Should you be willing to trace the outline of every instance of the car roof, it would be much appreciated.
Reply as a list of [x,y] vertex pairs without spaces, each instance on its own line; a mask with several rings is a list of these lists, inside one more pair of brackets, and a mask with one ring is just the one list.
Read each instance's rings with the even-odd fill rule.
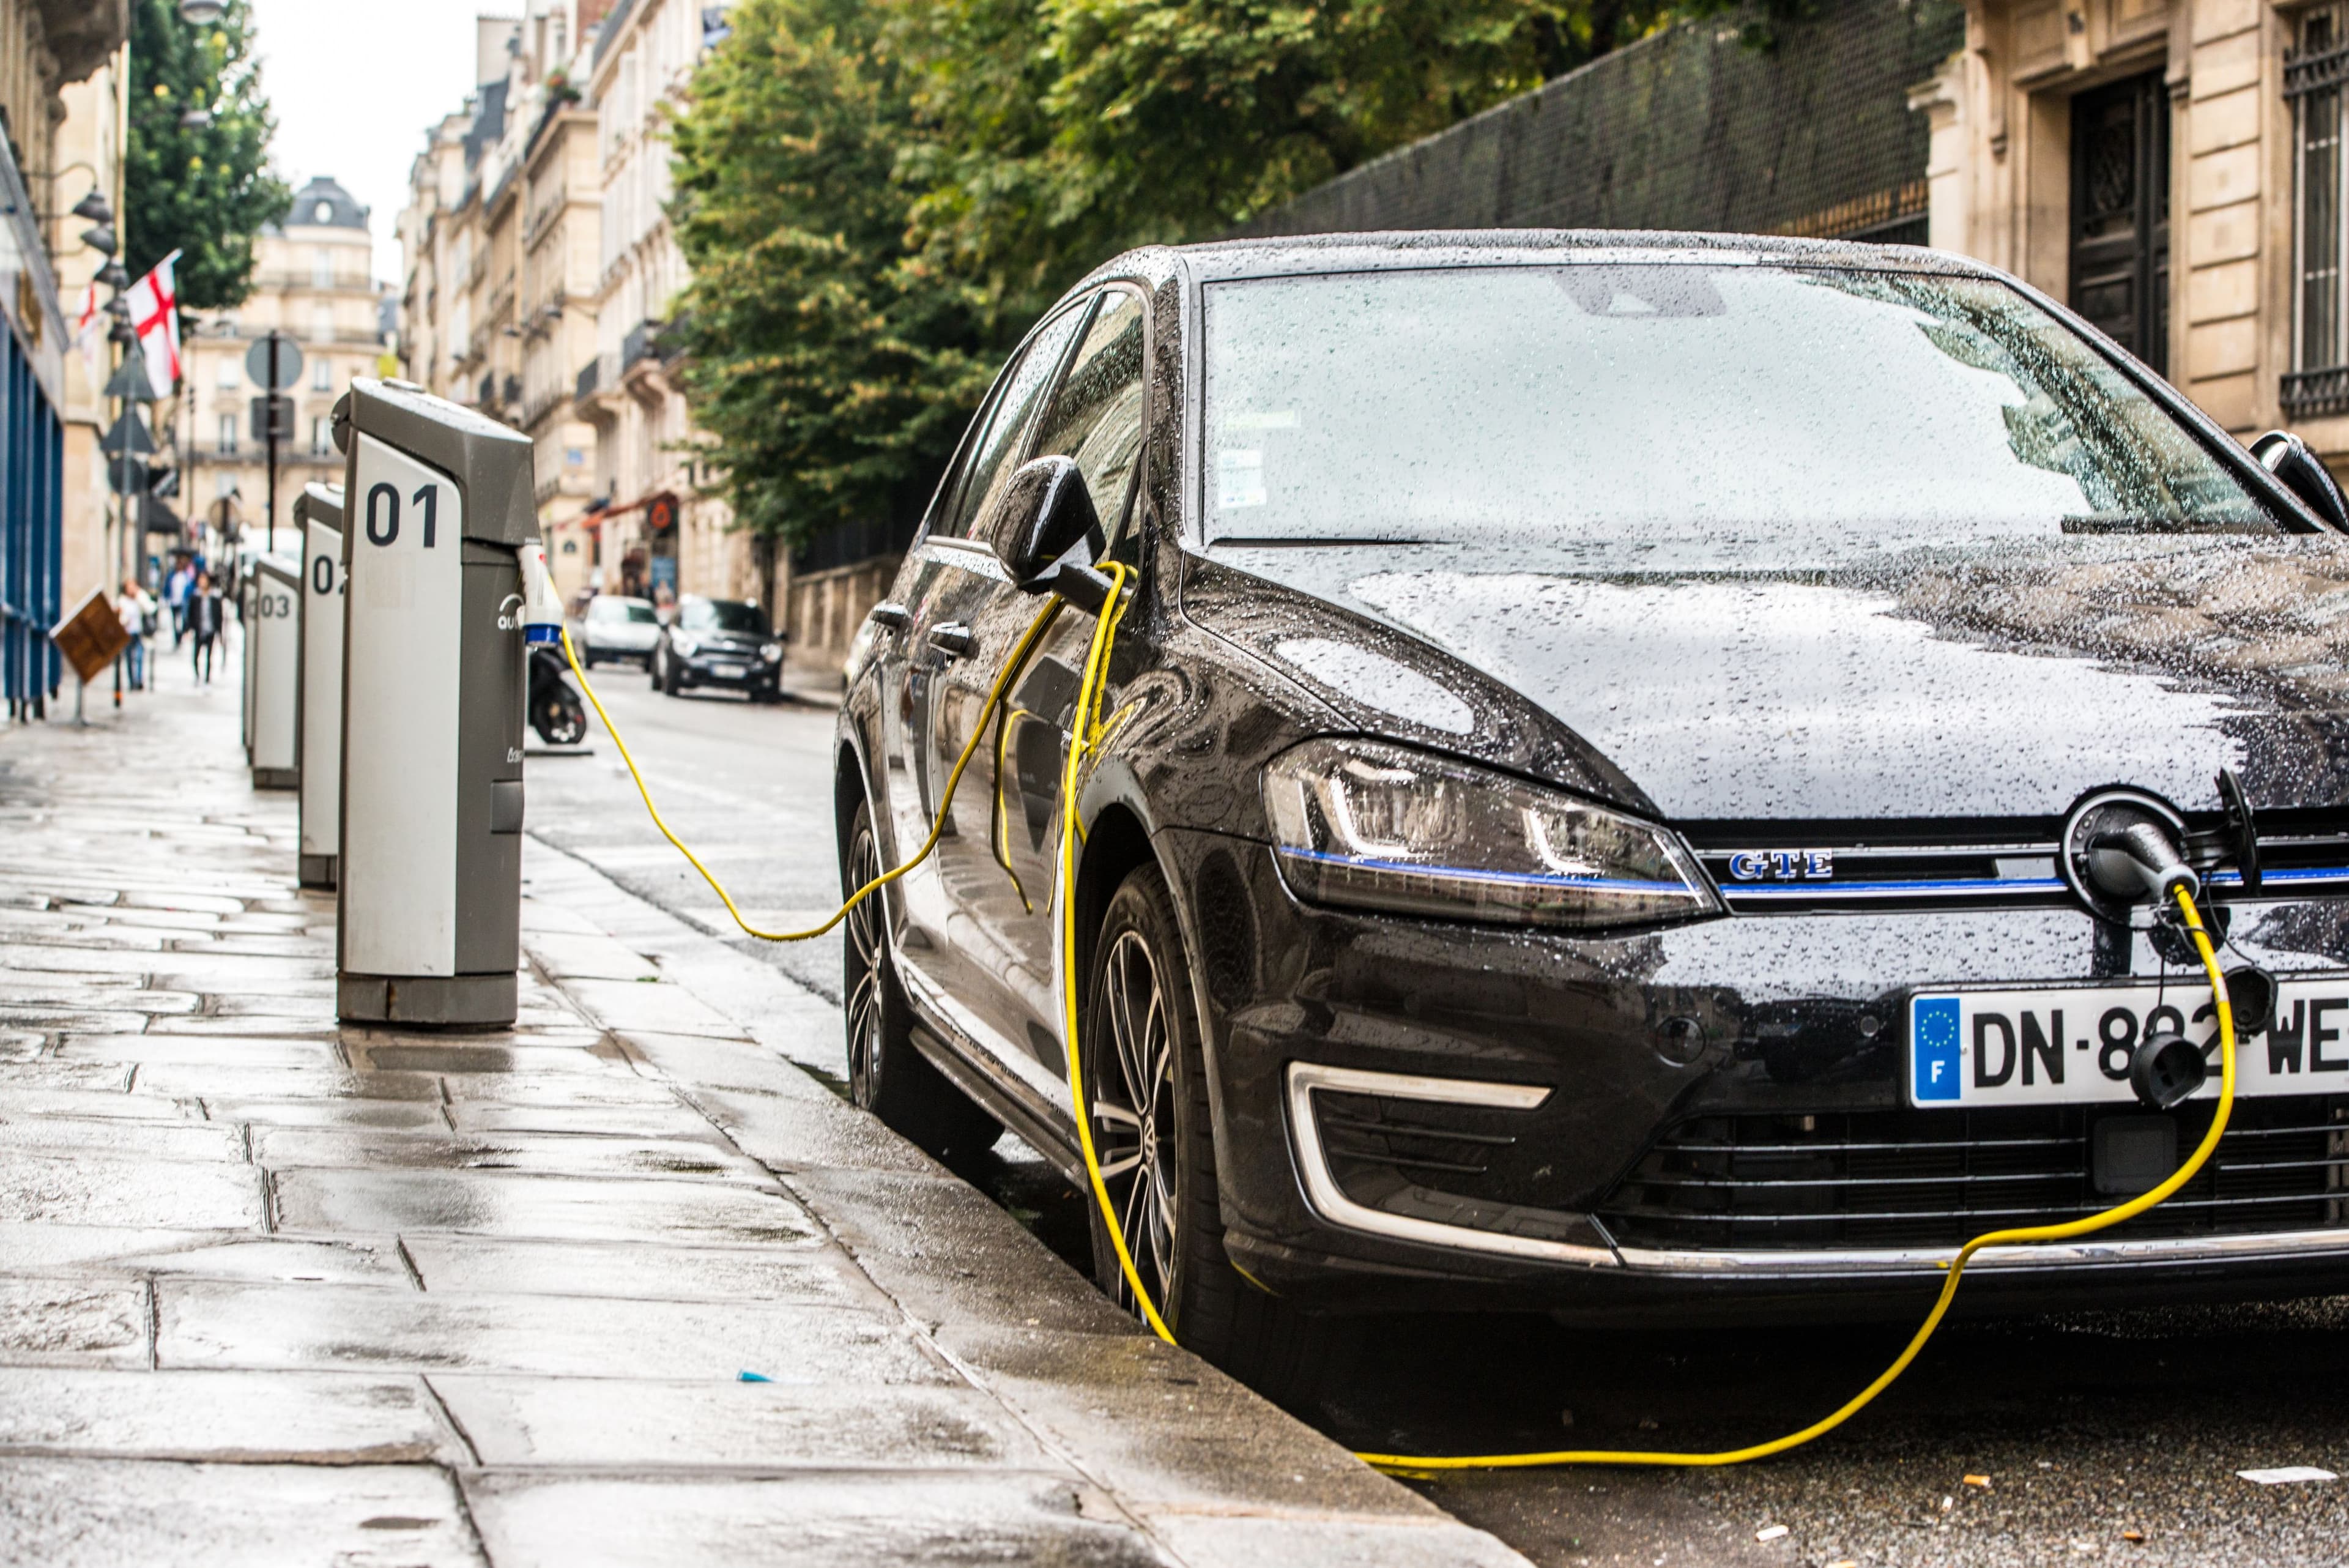
[[1181,246],[1153,246],[1125,253],[1099,267],[1079,287],[1118,275],[1163,275],[1179,268],[1201,282],[1339,272],[1600,262],[1842,266],[1994,278],[2003,275],[1968,258],[1924,247],[1784,236],[1642,230],[1489,229],[1367,232],[1255,239],[1224,239]]

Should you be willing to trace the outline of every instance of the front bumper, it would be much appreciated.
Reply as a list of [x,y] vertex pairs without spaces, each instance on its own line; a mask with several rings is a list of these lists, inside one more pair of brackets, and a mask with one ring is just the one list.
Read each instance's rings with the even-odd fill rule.
[[676,659],[683,685],[720,687],[752,691],[775,689],[780,685],[781,661],[766,662],[753,654],[748,658],[698,653],[691,657]]
[[[1596,1322],[1908,1315],[1930,1298],[1956,1241],[2009,1220],[1966,1221],[1966,1175],[1926,1188],[1950,1210],[1916,1224],[1868,1211],[1858,1177],[1813,1181],[1814,1210],[1719,1227],[1724,1244],[1704,1245],[1688,1227],[1608,1218],[1674,1129],[1742,1122],[1795,1128],[1898,1126],[1950,1112],[1908,1112],[1900,1094],[1902,994],[1910,987],[2110,978],[2088,917],[2062,908],[1737,918],[1625,937],[1575,940],[1305,908],[1288,893],[1262,846],[1214,835],[1162,834],[1192,925],[1216,1102],[1226,1245],[1237,1262],[1270,1289],[1329,1309],[1542,1308]],[[2289,1104],[2304,1191],[2213,1197],[2060,1247],[2002,1249],[1977,1256],[1966,1306],[2025,1310],[2111,1301],[2118,1279],[2135,1301],[2314,1293],[2349,1285],[2349,1080]],[[2236,941],[2279,971],[2349,969],[2349,922],[2332,901],[2241,906]],[[2148,977],[2160,961],[2142,937],[2127,961]],[[2085,1107],[2058,1130],[2081,1141],[2100,1107]]]

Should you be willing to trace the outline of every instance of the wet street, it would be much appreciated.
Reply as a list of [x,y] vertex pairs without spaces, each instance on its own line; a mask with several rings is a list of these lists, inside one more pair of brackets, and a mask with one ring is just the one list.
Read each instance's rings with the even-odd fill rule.
[[[2300,1464],[2349,1473],[2349,1300],[2142,1313],[2116,1299],[2109,1313],[2052,1318],[1951,1323],[1899,1385],[1841,1431],[1790,1456],[1743,1469],[1675,1471],[1506,1471],[1413,1480],[1425,1496],[1544,1564],[2028,1564],[2106,1559],[2133,1563],[2333,1564],[2349,1558],[2349,1482],[2258,1486],[2234,1472]],[[1349,1446],[1441,1453],[1578,1447],[1715,1449],[1761,1440],[1816,1419],[1866,1383],[1897,1352],[1908,1328],[1599,1333],[1511,1318],[1419,1320],[1373,1324],[1354,1376],[1312,1419]],[[756,710],[729,696],[657,698],[634,671],[615,671],[600,682],[673,824],[729,881],[753,920],[825,912],[833,891],[828,763],[832,714],[803,704]],[[724,912],[645,819],[602,736],[593,755],[532,763],[533,832],[589,860],[629,889],[715,932]],[[1064,1257],[1082,1266],[1083,1210],[1039,1162],[1009,1137],[970,1177]],[[801,952],[730,944],[836,994],[837,950]],[[836,1044],[806,1047],[811,1066],[838,1074]]]

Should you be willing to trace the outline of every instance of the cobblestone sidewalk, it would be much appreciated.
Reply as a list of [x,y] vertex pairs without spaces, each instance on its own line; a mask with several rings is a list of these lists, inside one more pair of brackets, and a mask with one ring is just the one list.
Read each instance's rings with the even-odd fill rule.
[[293,797],[251,791],[239,764],[234,687],[152,698],[84,731],[56,723],[0,733],[0,1560],[47,1564],[921,1563],[1497,1563],[1520,1562],[1199,1364],[1145,1337],[990,1203],[781,1058],[790,1032],[839,1027],[831,1007],[538,844],[527,852],[523,1018],[512,1033],[448,1036],[336,1027],[332,1016],[333,899],[296,893]]

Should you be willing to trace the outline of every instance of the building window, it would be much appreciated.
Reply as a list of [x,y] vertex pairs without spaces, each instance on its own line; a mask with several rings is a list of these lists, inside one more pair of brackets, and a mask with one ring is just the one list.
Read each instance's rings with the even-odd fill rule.
[[335,314],[332,305],[322,303],[314,308],[312,325],[312,338],[319,342],[331,342],[335,336]]
[[318,288],[327,288],[333,286],[334,277],[333,255],[330,250],[322,247],[314,249],[312,258],[312,286]]
[[222,456],[234,455],[237,450],[237,416],[233,413],[222,413],[218,417],[217,438],[217,452]]
[[215,473],[214,489],[216,499],[224,499],[239,493],[236,474],[229,472],[221,472]]
[[235,390],[241,385],[241,369],[239,358],[232,355],[221,358],[216,364],[215,380],[217,389],[226,390]]
[[311,454],[315,456],[330,456],[333,452],[329,418],[322,416],[313,418],[312,422],[310,446]]
[[322,355],[314,358],[312,362],[312,389],[316,391],[325,392],[332,389],[332,369],[328,360]]
[[2282,378],[2282,399],[2285,414],[2292,418],[2349,411],[2349,344],[2344,344],[2344,79],[2349,79],[2349,3],[2315,6],[2296,17],[2294,47],[2286,57],[2284,93],[2295,114],[2295,199],[2293,369]]

